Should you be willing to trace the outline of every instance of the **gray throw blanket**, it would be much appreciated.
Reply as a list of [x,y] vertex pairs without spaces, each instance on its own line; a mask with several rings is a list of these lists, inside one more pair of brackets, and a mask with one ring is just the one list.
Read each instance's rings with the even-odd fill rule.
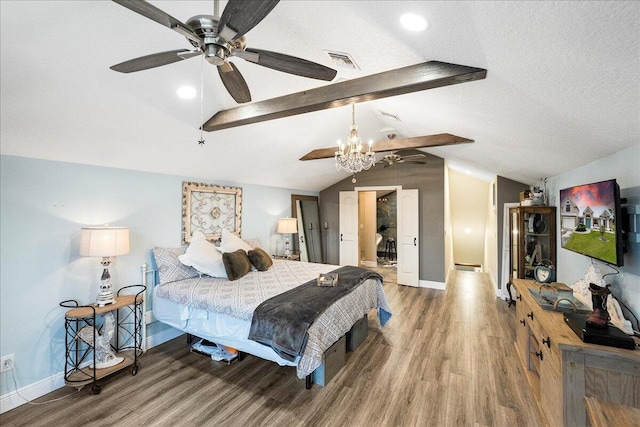
[[333,287],[319,287],[315,279],[265,301],[258,306],[253,314],[250,331],[248,338],[259,343],[269,346],[282,358],[291,361],[303,354],[308,338],[308,329],[317,318],[321,314],[333,303],[349,293],[369,278],[383,279],[379,274],[371,270],[350,266],[345,266],[331,271],[338,274],[338,284]]

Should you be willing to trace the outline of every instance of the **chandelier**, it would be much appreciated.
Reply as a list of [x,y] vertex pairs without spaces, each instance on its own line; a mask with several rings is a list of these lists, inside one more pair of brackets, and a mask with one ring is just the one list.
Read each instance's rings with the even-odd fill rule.
[[362,152],[362,140],[358,134],[358,128],[355,124],[355,105],[352,103],[352,124],[347,138],[347,142],[345,145],[338,139],[338,149],[335,153],[335,162],[337,170],[343,169],[350,173],[354,173],[370,169],[375,163],[375,153],[371,151],[373,141],[369,141],[367,152]]

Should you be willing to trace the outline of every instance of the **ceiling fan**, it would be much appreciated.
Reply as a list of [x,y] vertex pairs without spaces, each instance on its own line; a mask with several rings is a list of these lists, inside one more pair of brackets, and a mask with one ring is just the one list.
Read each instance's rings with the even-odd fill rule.
[[423,160],[419,160],[417,159],[427,157],[423,154],[415,154],[403,156],[395,152],[386,155],[378,161],[377,160],[376,164],[385,164],[384,167],[385,168],[389,167],[395,164],[406,163],[422,164],[426,164],[427,162]]
[[158,8],[143,0],[112,0],[116,3],[171,29],[187,38],[194,50],[182,49],[161,52],[129,60],[110,67],[112,70],[125,73],[135,72],[169,64],[193,57],[203,55],[208,62],[215,66],[226,89],[237,103],[251,102],[251,95],[246,82],[235,64],[228,60],[232,57],[237,57],[262,66],[287,73],[331,82],[337,71],[320,64],[285,54],[247,47],[244,35],[264,19],[280,1],[278,0],[229,0],[221,16],[218,16],[218,0],[214,0],[214,15],[197,15],[190,18],[184,23],[171,16]]

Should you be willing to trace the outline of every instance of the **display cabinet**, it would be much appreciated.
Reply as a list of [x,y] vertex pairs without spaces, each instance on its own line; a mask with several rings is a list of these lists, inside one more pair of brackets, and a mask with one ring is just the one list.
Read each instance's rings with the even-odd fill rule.
[[[60,303],[60,306],[70,309],[65,313],[65,368],[64,379],[67,386],[80,388],[91,383],[93,394],[100,394],[101,386],[97,384],[97,380],[131,366],[131,374],[136,375],[138,371],[138,357],[142,352],[142,329],[144,324],[143,297],[146,287],[142,285],[132,285],[121,288],[118,292],[115,303],[100,307],[93,305],[80,305],[76,300],[67,300]],[[113,322],[112,332],[108,330],[108,322]],[[101,355],[107,354],[107,360],[101,361]]]
[[511,279],[536,279],[534,273],[536,266],[544,265],[555,269],[556,263],[556,208],[549,206],[522,206],[509,209],[510,231],[510,273]]

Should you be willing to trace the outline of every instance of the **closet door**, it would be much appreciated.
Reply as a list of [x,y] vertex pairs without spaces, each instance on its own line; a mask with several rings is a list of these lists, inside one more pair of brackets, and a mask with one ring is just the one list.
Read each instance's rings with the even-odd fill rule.
[[359,266],[358,249],[358,195],[356,191],[348,191],[346,192],[340,192],[339,223],[340,221],[339,238],[339,249],[340,265],[348,265]]
[[418,203],[419,192],[416,188],[409,190],[398,190],[398,197],[397,209],[398,221],[398,245],[397,249],[398,253],[397,276],[398,284],[419,287],[419,201]]

